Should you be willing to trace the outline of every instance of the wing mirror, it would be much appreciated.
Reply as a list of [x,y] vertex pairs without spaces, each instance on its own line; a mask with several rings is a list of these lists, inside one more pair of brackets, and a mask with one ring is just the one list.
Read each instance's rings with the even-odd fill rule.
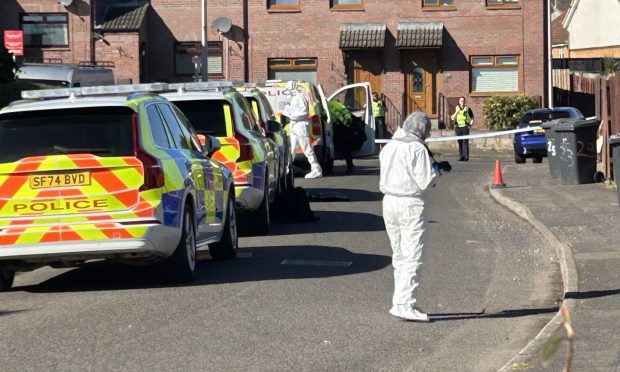
[[221,145],[218,139],[214,137],[210,136],[198,135],[199,140],[202,144],[204,149],[204,153],[205,155],[210,157],[217,151],[221,149]]
[[278,132],[282,130],[282,124],[274,120],[268,120],[266,124],[266,132],[269,133],[274,133]]

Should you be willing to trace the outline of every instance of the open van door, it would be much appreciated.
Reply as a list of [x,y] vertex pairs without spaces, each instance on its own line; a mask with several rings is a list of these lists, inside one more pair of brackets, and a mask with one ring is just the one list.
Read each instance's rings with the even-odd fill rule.
[[353,115],[363,120],[366,126],[366,140],[360,149],[352,152],[352,157],[365,157],[375,155],[375,123],[372,111],[372,96],[371,87],[369,82],[363,82],[345,86],[339,89],[328,98],[328,101],[337,100],[345,105]]
[[316,86],[319,93],[323,113],[325,122],[324,124],[325,144],[329,149],[332,163],[335,156],[335,149],[333,137],[333,126],[331,116],[328,107],[327,102],[328,102],[323,90],[322,86],[319,84]]

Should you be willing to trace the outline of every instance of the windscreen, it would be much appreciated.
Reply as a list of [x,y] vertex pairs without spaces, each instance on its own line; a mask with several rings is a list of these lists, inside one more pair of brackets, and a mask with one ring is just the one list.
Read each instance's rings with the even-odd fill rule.
[[8,114],[0,116],[0,163],[8,163],[17,161],[25,157],[85,153],[103,157],[133,156],[132,121],[133,110],[123,107],[102,107],[100,108],[85,108],[22,112]]
[[227,137],[224,109],[225,102],[220,100],[204,100],[202,101],[178,101],[174,103],[184,114],[198,134],[209,135],[217,137]]
[[542,123],[556,119],[567,118],[571,118],[571,113],[568,111],[555,111],[551,112],[531,114],[525,115],[521,121],[519,125],[524,127],[527,126],[538,125]]

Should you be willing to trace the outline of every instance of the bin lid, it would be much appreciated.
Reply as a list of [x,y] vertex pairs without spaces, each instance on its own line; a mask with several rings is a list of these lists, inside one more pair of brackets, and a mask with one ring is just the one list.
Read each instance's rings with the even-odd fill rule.
[[576,119],[566,118],[558,118],[560,119],[555,119],[550,121],[544,122],[541,126],[542,128],[546,130],[551,129],[557,125],[571,120],[575,120]]
[[613,135],[611,136],[610,136],[608,141],[610,145],[616,145],[620,144],[620,135]]
[[556,126],[555,129],[558,132],[572,132],[578,130],[585,129],[593,127],[598,127],[600,124],[600,120],[596,119],[580,120],[582,119],[573,119],[575,120],[570,120],[562,123]]

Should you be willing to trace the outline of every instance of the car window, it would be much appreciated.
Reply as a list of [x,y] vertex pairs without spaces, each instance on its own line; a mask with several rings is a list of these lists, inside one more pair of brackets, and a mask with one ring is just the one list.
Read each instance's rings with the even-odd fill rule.
[[568,111],[556,111],[551,114],[552,119],[570,118],[574,116],[570,114],[572,113]]
[[186,131],[190,135],[191,144],[194,150],[201,152],[203,152],[203,148],[198,139],[196,133],[194,129],[183,113],[175,106],[171,106],[174,112],[182,126],[182,130]]
[[25,157],[87,153],[102,157],[133,156],[133,143],[132,118],[135,112],[127,107],[98,107],[92,108],[67,109],[19,112],[0,116],[0,163],[14,162]]
[[157,104],[158,108],[160,111],[170,130],[175,144],[177,148],[190,150],[192,149],[190,145],[189,134],[183,131],[180,124],[173,113],[169,106],[164,104]]
[[149,121],[149,126],[153,143],[155,146],[163,148],[172,148],[170,141],[169,135],[158,111],[154,105],[150,105],[146,107],[147,114]]
[[543,122],[546,122],[551,120],[551,113],[537,113],[535,114],[526,114],[521,121],[521,124],[527,125],[528,124],[539,124]]
[[217,137],[224,137],[228,136],[226,128],[225,111],[225,107],[228,103],[222,100],[206,100],[202,101],[179,101],[174,103],[181,111],[189,121],[198,134],[209,135]]
[[238,112],[240,116],[243,125],[247,130],[260,132],[260,130],[248,102],[243,96],[239,95],[235,95],[235,100],[238,105]]
[[270,103],[267,99],[263,94],[260,94],[259,97],[263,105],[265,112],[266,115],[268,119],[275,119],[275,114],[272,108]]

